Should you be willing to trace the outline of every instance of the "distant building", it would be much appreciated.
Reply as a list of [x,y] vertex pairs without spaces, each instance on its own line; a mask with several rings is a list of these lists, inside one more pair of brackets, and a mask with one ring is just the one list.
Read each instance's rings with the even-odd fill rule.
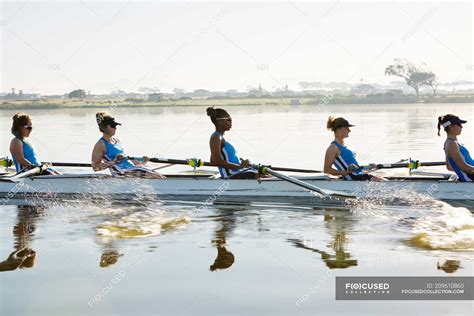
[[297,105],[301,105],[300,100],[298,99],[292,99],[291,101],[291,105],[295,106]]
[[357,95],[366,95],[375,93],[376,91],[375,87],[371,85],[367,84],[360,84],[352,89],[352,94]]
[[62,99],[67,98],[67,95],[45,95],[43,96],[42,97],[42,98],[47,99]]
[[164,93],[151,93],[153,94],[148,94],[148,101],[152,102],[157,101],[162,101],[164,96]]
[[192,96],[197,97],[202,97],[211,96],[211,92],[208,90],[202,89],[198,89],[193,91]]
[[402,96],[403,94],[403,90],[399,89],[388,89],[387,91],[386,89],[386,94],[393,96]]
[[18,93],[15,92],[16,89],[14,88],[11,89],[12,92],[4,95],[2,98],[4,99],[13,100],[28,100],[37,99],[41,97],[40,94],[25,94],[24,95],[23,90],[18,90]]

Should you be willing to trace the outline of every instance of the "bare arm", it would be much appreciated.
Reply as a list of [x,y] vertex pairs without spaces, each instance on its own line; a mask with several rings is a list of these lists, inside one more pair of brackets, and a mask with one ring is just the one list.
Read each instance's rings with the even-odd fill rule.
[[20,139],[14,138],[11,142],[10,147],[10,151],[12,155],[22,168],[32,165],[31,162],[26,159],[25,159],[23,151],[23,145]]
[[93,171],[99,171],[104,170],[110,168],[114,163],[115,165],[115,161],[104,161],[105,153],[105,145],[100,141],[98,141],[95,145],[93,150],[91,159]]
[[451,165],[448,160],[447,158],[446,161],[446,168],[450,171],[454,171]]
[[339,153],[339,149],[333,144],[331,144],[326,151],[324,165],[324,173],[336,176],[343,175],[347,175],[351,173],[350,171],[341,171],[334,168],[332,166],[337,157]]
[[447,146],[447,148],[448,156],[451,157],[456,164],[461,170],[461,171],[469,173],[474,173],[474,166],[467,164],[461,154],[458,145],[454,142],[449,142]]
[[228,162],[222,158],[221,154],[222,138],[217,135],[213,135],[210,140],[211,160],[212,163],[215,164],[220,167],[230,169],[239,169],[243,167],[244,166]]

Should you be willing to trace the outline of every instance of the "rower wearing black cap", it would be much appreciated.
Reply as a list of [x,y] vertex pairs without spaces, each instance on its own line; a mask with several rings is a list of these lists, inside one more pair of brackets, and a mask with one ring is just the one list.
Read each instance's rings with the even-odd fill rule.
[[162,175],[146,168],[142,167],[149,159],[149,158],[145,156],[142,161],[129,160],[125,152],[119,139],[115,137],[116,129],[121,123],[116,122],[114,118],[107,112],[98,112],[96,115],[96,119],[99,129],[104,136],[95,144],[92,155],[92,167],[94,171],[99,171],[109,169],[113,176],[140,176],[150,178],[165,178]]
[[452,114],[448,114],[443,116],[438,117],[438,136],[440,136],[441,127],[443,127],[447,135],[447,138],[444,144],[444,148],[446,159],[446,163],[447,169],[456,173],[460,182],[470,182],[474,181],[474,161],[466,147],[458,142],[457,136],[461,135],[462,129],[462,124],[468,123],[457,116]]
[[[326,152],[324,166],[324,172],[331,175],[340,176],[347,180],[356,180],[360,181],[367,180],[372,180],[379,181],[384,179],[367,173],[363,173],[359,164],[355,157],[355,153],[345,146],[344,139],[348,137],[350,132],[351,132],[350,127],[354,127],[347,120],[341,117],[336,118],[329,116],[327,124],[327,129],[333,131],[335,137],[333,143],[332,141]],[[370,164],[371,169],[375,169],[375,164]]]

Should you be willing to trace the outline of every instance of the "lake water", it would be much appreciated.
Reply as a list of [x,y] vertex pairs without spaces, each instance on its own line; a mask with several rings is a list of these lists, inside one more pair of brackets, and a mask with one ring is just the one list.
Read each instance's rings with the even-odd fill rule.
[[[335,276],[472,276],[474,271],[474,220],[470,210],[435,201],[414,199],[411,204],[398,207],[366,203],[355,206],[350,212],[323,210],[300,210],[295,208],[215,206],[196,213],[197,205],[156,201],[145,205],[96,204],[80,201],[35,208],[10,205],[0,205],[0,315],[164,314],[201,315],[225,314],[340,315],[399,315],[473,315],[472,301],[335,301]],[[321,169],[325,150],[333,136],[324,127],[328,115],[343,116],[355,125],[347,142],[362,162],[393,162],[410,157],[422,161],[444,160],[442,148],[444,137],[437,137],[436,122],[439,115],[453,112],[468,121],[460,138],[467,147],[474,151],[474,108],[469,104],[420,105],[274,106],[228,107],[233,119],[233,128],[226,137],[239,149],[239,155],[257,162],[289,167]],[[129,154],[183,159],[192,157],[209,159],[208,139],[213,129],[203,107],[165,107],[161,108],[111,109],[112,114],[124,125],[118,127],[117,134]],[[99,137],[94,115],[97,109],[73,109],[69,110],[30,110],[34,126],[31,139],[42,161],[89,162],[92,148]],[[12,111],[0,111],[0,157],[8,154]],[[190,169],[178,166],[164,169],[164,173]],[[407,174],[406,170],[390,170],[386,174]]]

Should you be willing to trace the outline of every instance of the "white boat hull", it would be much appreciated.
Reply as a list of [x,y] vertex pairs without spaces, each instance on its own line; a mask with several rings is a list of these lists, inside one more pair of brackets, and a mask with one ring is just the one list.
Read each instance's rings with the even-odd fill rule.
[[[20,179],[15,182],[0,178],[0,197],[4,204],[13,199],[39,198],[37,199],[68,198],[78,199],[85,198],[96,198],[109,197],[113,199],[148,198],[152,197],[162,199],[173,197],[196,197],[202,201],[210,200],[223,201],[230,200],[243,202],[264,200],[269,201],[305,201],[311,204],[323,203],[329,199],[321,199],[320,195],[290,183],[278,179],[248,180],[235,180],[213,179],[205,177],[170,177],[166,179],[116,178],[105,175],[63,175],[59,176],[42,176]],[[362,198],[393,199],[416,198],[430,197],[438,200],[469,201],[474,201],[474,183],[464,183],[433,179],[423,180],[396,180],[384,182],[369,182],[347,181],[322,177],[307,177],[302,179],[306,182],[323,189],[342,192]]]

